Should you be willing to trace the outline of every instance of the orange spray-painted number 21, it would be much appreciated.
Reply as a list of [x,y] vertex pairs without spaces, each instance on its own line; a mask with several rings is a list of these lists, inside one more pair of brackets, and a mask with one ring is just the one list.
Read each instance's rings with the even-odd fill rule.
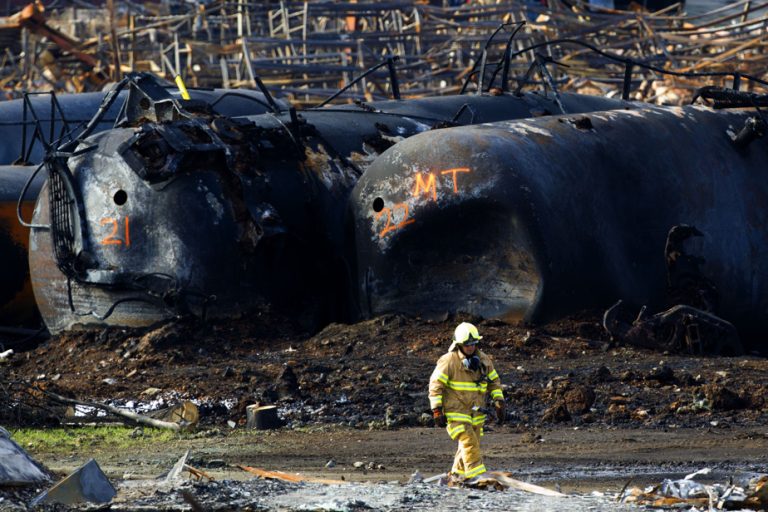
[[130,232],[130,224],[129,217],[125,217],[122,222],[122,230],[120,219],[110,218],[103,218],[100,223],[103,226],[111,226],[110,232],[100,240],[100,245],[117,245],[119,246],[130,247],[131,243]]

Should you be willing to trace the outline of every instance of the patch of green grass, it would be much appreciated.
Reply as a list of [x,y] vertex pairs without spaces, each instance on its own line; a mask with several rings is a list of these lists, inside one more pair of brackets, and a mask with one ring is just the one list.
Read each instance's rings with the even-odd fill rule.
[[179,439],[179,434],[168,430],[148,428],[143,428],[141,435],[134,435],[134,428],[121,426],[88,426],[84,427],[67,427],[31,429],[23,428],[12,432],[12,439],[26,450],[36,453],[55,453],[86,449],[96,451],[108,449],[125,450],[134,447],[145,447],[150,444],[166,442]]

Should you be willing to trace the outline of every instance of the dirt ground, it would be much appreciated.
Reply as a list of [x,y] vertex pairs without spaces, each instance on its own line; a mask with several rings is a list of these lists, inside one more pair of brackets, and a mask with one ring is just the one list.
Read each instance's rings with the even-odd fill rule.
[[[229,492],[222,497],[220,487],[214,492],[207,485],[192,483],[185,484],[210,511],[249,492],[266,501],[263,487],[240,487],[254,476],[236,467],[243,465],[350,482],[367,482],[393,493],[398,491],[426,509],[451,510],[451,503],[440,496],[413,498],[414,489],[404,485],[416,470],[426,477],[445,471],[455,448],[441,429],[417,427],[393,430],[358,430],[345,427],[316,427],[308,431],[286,430],[262,432],[240,430],[211,433],[195,438],[182,439],[162,446],[149,445],[138,451],[99,450],[68,455],[32,452],[52,469],[64,475],[93,456],[119,491],[112,510],[141,510],[149,502],[157,510],[179,510],[187,507],[179,492],[185,485],[167,489],[148,486],[144,480],[164,475],[186,450],[190,450],[189,463],[214,477]],[[654,430],[639,428],[572,427],[563,425],[539,429],[536,442],[513,426],[497,427],[483,439],[488,467],[509,471],[518,479],[561,491],[573,498],[585,498],[581,508],[572,499],[547,502],[545,507],[534,499],[541,497],[523,492],[504,497],[497,493],[462,491],[474,509],[525,510],[524,503],[532,510],[626,510],[614,500],[626,483],[639,487],[660,482],[663,478],[677,478],[707,466],[713,469],[706,482],[723,482],[740,474],[764,471],[768,457],[764,436],[744,427]],[[287,485],[267,489],[269,495],[293,492],[303,502],[292,508],[279,500],[259,503],[267,510],[328,510],[327,497],[344,498],[338,486],[303,487]],[[372,486],[357,487],[354,499],[365,500],[373,509],[408,510],[417,506],[391,506],[371,496]],[[356,510],[343,504],[329,508],[337,510]],[[335,461],[335,467],[325,467],[329,460]],[[363,468],[354,468],[356,462],[364,463]],[[437,492],[431,484],[428,491]]]
[[[128,451],[101,450],[65,455],[31,451],[51,469],[65,474],[94,457],[110,478],[133,480],[155,478],[167,472],[188,449],[190,464],[217,478],[241,480],[253,477],[236,466],[240,465],[299,473],[310,476],[366,482],[395,481],[406,482],[417,469],[425,478],[448,470],[456,448],[442,429],[417,427],[387,431],[370,431],[336,427],[302,431],[281,430],[269,433],[245,432],[223,432]],[[765,471],[768,455],[765,450],[767,435],[739,427],[724,429],[679,429],[660,431],[627,428],[615,429],[598,428],[548,427],[538,431],[539,439],[535,442],[513,427],[503,426],[494,429],[483,438],[485,463],[492,469],[513,472],[517,478],[553,488],[557,486],[565,493],[598,491],[615,493],[630,480],[636,485],[657,482],[666,477],[680,477],[705,467],[715,470],[710,480],[724,479],[737,473]],[[355,462],[364,462],[363,468],[354,468]],[[336,464],[332,467],[325,467],[331,459]]]
[[[127,481],[158,476],[189,448],[193,464],[221,478],[240,480],[251,476],[233,466],[239,464],[356,481],[406,481],[416,469],[426,476],[447,470],[455,448],[443,430],[431,428],[426,389],[435,360],[447,349],[454,325],[461,320],[475,320],[484,336],[482,348],[493,356],[505,388],[509,411],[505,426],[492,425],[483,441],[489,467],[512,472],[519,479],[575,493],[616,493],[631,478],[635,484],[657,482],[667,476],[679,477],[703,467],[713,467],[713,480],[745,472],[766,472],[768,360],[753,355],[731,358],[682,355],[616,345],[605,336],[594,313],[539,328],[519,327],[462,316],[435,321],[392,315],[352,325],[332,324],[313,336],[284,317],[263,310],[239,321],[202,323],[182,321],[148,330],[119,330],[61,335],[14,357],[0,369],[10,407],[1,408],[3,425],[48,425],[60,422],[63,408],[51,407],[42,395],[20,391],[26,382],[71,397],[143,408],[162,407],[186,398],[200,405],[199,434],[139,452],[73,453],[65,456],[31,452],[51,469],[65,473],[94,456],[111,478]],[[277,431],[261,432],[244,429],[246,405],[276,403],[286,426]]]

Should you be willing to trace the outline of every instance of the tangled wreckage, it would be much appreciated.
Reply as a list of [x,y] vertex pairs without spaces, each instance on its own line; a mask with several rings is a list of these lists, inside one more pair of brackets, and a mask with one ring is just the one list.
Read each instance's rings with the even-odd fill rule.
[[[48,152],[41,166],[48,172],[29,222],[29,266],[36,304],[51,333],[86,325],[142,326],[181,315],[234,316],[265,300],[321,322],[398,312],[431,316],[462,311],[486,317],[538,322],[589,308],[604,308],[618,300],[663,310],[676,292],[683,293],[689,324],[703,325],[706,314],[717,320],[714,337],[730,336],[734,325],[746,339],[768,326],[766,185],[760,174],[768,155],[761,139],[766,126],[759,109],[721,110],[728,107],[760,107],[767,102],[762,96],[730,89],[703,88],[699,95],[714,106],[661,107],[591,96],[508,91],[506,85],[477,94],[378,102],[295,111],[264,97],[268,113],[234,116],[217,112],[203,103],[177,100],[144,75],[123,80],[107,98],[82,134]],[[686,254],[681,237],[663,258],[675,227],[690,225],[706,233],[696,248],[703,259]],[[94,133],[124,87],[129,91],[113,128]],[[614,308],[604,323],[613,335],[624,336],[633,329]],[[684,287],[675,284],[674,258],[689,263]],[[718,299],[703,303],[699,284],[704,283]],[[697,300],[687,301],[684,288],[692,283]],[[689,347],[695,329],[685,329]]]

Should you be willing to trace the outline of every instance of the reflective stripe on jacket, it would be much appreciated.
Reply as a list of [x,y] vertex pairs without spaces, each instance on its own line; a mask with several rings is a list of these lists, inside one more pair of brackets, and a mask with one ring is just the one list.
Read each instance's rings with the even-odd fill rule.
[[442,407],[448,421],[481,425],[485,419],[485,414],[479,410],[486,405],[486,395],[489,391],[493,400],[504,400],[499,377],[493,366],[492,359],[480,350],[474,352],[480,359],[480,369],[472,371],[465,367],[463,363],[464,356],[458,349],[443,355],[438,361],[430,379],[429,388],[429,397],[431,409]]

